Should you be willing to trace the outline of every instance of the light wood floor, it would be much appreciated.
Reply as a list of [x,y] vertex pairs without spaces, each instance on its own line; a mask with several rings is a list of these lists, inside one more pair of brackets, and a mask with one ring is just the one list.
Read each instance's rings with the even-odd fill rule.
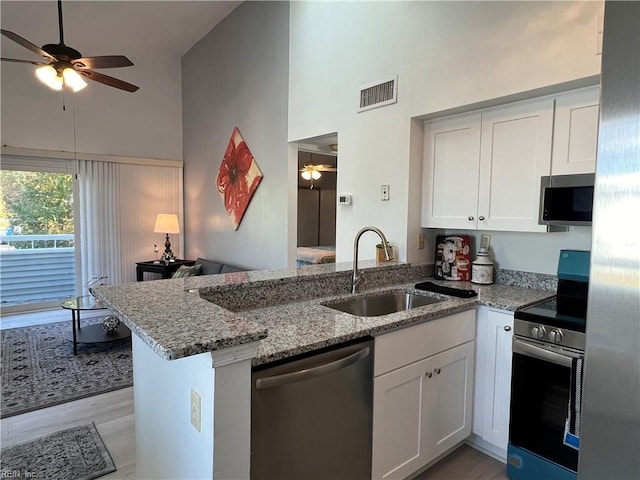
[[[124,479],[135,479],[135,432],[134,421],[133,388],[131,387],[0,420],[1,432],[0,440],[3,447],[28,441],[55,431],[86,423],[94,422],[117,467],[117,471],[100,478],[107,480]],[[468,446],[464,445],[418,476],[415,480],[507,480],[504,464]]]
[[3,447],[25,442],[56,431],[78,425],[94,422],[117,468],[115,472],[99,478],[107,480],[124,479],[135,479],[135,438],[133,392],[133,386],[111,392],[7,418],[0,420],[0,440]]
[[466,445],[463,445],[443,459],[418,476],[413,480],[507,480],[506,469],[506,465]]
[[[25,442],[50,433],[77,425],[94,422],[118,470],[100,479],[115,480],[135,479],[135,436],[133,387],[123,389],[19,415],[0,420],[0,443],[3,447]],[[492,458],[464,445],[418,476],[415,480],[506,480],[505,465]],[[2,318],[2,328],[11,328],[42,323],[41,319],[51,320],[51,315],[12,316]],[[69,319],[69,312],[63,311],[53,315],[57,321]]]

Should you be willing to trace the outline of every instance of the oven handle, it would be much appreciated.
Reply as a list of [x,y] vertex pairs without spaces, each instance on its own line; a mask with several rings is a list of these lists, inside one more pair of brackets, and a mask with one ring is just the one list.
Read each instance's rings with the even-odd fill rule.
[[527,342],[514,338],[513,341],[513,353],[517,353],[549,362],[570,368],[572,367],[572,360],[575,358],[580,358],[580,355],[567,352],[566,354],[561,354]]

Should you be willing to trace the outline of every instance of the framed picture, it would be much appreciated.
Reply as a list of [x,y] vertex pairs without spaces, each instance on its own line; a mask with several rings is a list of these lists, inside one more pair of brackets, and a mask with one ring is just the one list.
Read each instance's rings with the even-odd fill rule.
[[436,235],[436,242],[435,263],[434,278],[439,279],[461,281],[469,281],[471,278],[471,237],[467,235],[454,236]]
[[223,200],[225,208],[235,230],[237,230],[253,196],[263,177],[262,173],[239,130],[236,126],[232,134],[221,164],[217,178],[217,188]]

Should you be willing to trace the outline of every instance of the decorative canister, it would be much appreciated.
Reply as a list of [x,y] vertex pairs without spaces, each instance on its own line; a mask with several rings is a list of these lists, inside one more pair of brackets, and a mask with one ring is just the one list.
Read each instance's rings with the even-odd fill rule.
[[481,247],[476,258],[472,263],[472,269],[471,282],[478,284],[493,284],[493,276],[494,266],[489,257],[489,253],[487,249]]
[[[382,244],[377,244],[376,247],[376,261],[379,262],[383,262],[387,261],[385,256],[385,252],[383,247]],[[394,255],[393,252],[393,246],[390,244],[388,244],[388,250],[390,257],[389,261],[393,260]]]

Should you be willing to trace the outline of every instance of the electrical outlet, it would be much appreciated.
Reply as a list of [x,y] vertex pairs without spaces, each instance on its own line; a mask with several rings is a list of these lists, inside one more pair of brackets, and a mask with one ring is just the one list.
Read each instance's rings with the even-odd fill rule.
[[193,389],[191,389],[191,406],[190,411],[191,423],[199,433],[201,430],[201,398],[199,394]]
[[384,201],[388,201],[390,196],[389,193],[389,184],[382,184],[381,187],[381,200]]
[[420,250],[425,248],[424,238],[424,234],[423,232],[419,232],[418,234],[417,241],[417,249],[419,249]]

